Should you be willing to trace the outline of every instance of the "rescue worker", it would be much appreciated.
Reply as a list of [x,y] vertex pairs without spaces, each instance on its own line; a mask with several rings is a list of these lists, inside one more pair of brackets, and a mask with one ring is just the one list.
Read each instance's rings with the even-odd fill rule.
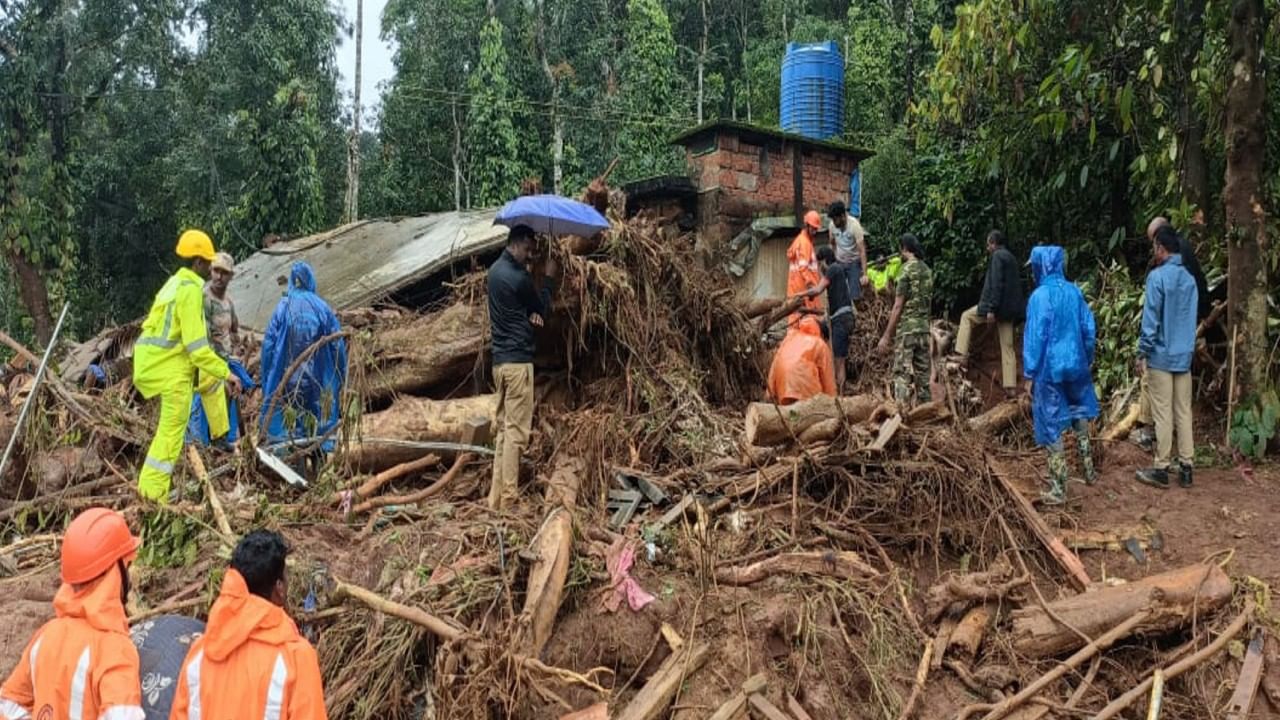
[[915,403],[927,403],[932,397],[930,382],[932,377],[931,338],[929,320],[933,283],[932,272],[925,263],[922,245],[916,236],[908,233],[901,237],[900,255],[905,260],[896,283],[895,300],[888,323],[876,351],[882,354],[889,353],[891,337],[894,341],[893,386],[895,401],[904,406],[911,404],[913,393]]
[[261,718],[265,720],[325,720],[326,714],[318,655],[283,609],[288,597],[286,568],[287,544],[278,533],[260,530],[249,533],[237,544],[222,583],[220,593],[210,610],[204,635],[194,642],[180,671],[169,720],[220,720],[224,718]]
[[[238,378],[243,392],[252,391],[255,386],[252,378],[236,354],[239,347],[239,326],[234,304],[227,294],[228,287],[235,274],[234,258],[226,252],[218,252],[211,266],[211,277],[204,287],[204,310],[210,344],[218,355],[227,362],[230,372]],[[208,422],[200,395],[193,399],[192,411],[188,427],[188,441],[209,445],[211,441]],[[223,437],[223,444],[238,454],[239,450],[237,444],[240,434],[239,400],[235,397],[227,397],[228,431]]]
[[544,286],[538,292],[526,267],[532,253],[534,233],[528,226],[517,226],[509,232],[505,249],[488,271],[487,284],[493,376],[498,396],[495,419],[495,452],[488,501],[489,508],[500,510],[517,500],[520,459],[529,439],[534,409],[534,378],[535,328],[542,327],[550,306],[557,266],[551,257],[546,258]]
[[772,361],[768,378],[768,391],[772,401],[780,405],[788,405],[819,395],[835,395],[836,387],[831,349],[823,339],[818,321],[812,315],[802,314],[790,326]]
[[[328,303],[318,295],[314,272],[309,264],[299,261],[292,264],[287,293],[278,303],[264,334],[261,352],[261,372],[263,391],[262,421],[269,443],[281,443],[315,437],[325,437],[318,448],[324,453],[332,452],[336,441],[332,435],[340,420],[340,397],[347,370],[347,347],[345,338],[335,337],[341,330],[340,322]],[[324,337],[332,337],[329,341],[315,348],[286,381],[284,376],[294,361]]]
[[833,244],[835,248],[835,260],[846,268],[848,273],[851,292],[851,300],[856,301],[861,298],[861,289],[869,285],[867,254],[864,230],[858,218],[849,215],[843,201],[836,200],[828,209],[828,216],[831,221],[831,232]]
[[101,720],[144,720],[138,653],[130,637],[125,608],[129,587],[127,565],[136,557],[141,541],[132,534],[123,516],[107,508],[89,508],[72,520],[63,538],[61,550],[61,586],[53,601],[55,618],[44,624],[30,640],[19,662],[0,689],[0,720],[56,720],[78,718]]
[[1092,485],[1096,480],[1089,436],[1089,421],[1097,417],[1099,410],[1091,373],[1096,339],[1096,327],[1094,317],[1080,289],[1064,278],[1065,250],[1058,246],[1038,246],[1032,249],[1030,260],[1036,285],[1028,303],[1024,333],[1023,359],[1024,375],[1030,385],[1035,441],[1048,450],[1049,489],[1041,495],[1042,503],[1058,506],[1066,502],[1068,471],[1062,437],[1067,428],[1073,428],[1085,482]]
[[[823,223],[820,214],[815,211],[808,211],[804,217],[804,226],[788,248],[787,255],[789,266],[787,288],[788,297],[803,296],[803,303],[800,309],[812,312],[821,312],[821,300],[817,294],[810,295],[808,292],[819,285],[821,277],[813,240]],[[799,318],[799,313],[793,313],[789,319],[795,325]]]
[[215,257],[214,246],[208,235],[198,230],[186,230],[179,238],[176,250],[178,257],[190,260],[190,267],[180,268],[165,284],[156,296],[134,350],[133,382],[136,388],[147,400],[159,396],[161,405],[157,428],[138,478],[139,493],[146,499],[164,503],[169,497],[172,473],[182,450],[192,404],[193,388],[200,394],[208,420],[212,438],[221,438],[229,428],[224,382],[233,395],[239,394],[240,380],[230,373],[226,361],[218,356],[209,342],[204,314],[203,288]]
[[1025,318],[1025,299],[1017,260],[1007,248],[1004,233],[993,229],[986,238],[986,249],[990,258],[979,303],[961,314],[954,359],[967,371],[970,348],[970,339],[975,325],[984,323],[996,325],[1001,354],[1002,386],[1007,398],[1012,398],[1017,392],[1017,361],[1014,343],[1014,327]]

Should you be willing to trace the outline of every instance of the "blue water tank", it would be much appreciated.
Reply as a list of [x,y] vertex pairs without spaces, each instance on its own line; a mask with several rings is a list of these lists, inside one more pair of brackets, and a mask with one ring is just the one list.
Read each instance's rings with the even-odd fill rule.
[[816,43],[788,43],[782,65],[781,78],[781,125],[783,130],[822,140],[842,135],[844,128],[844,65],[842,56],[834,40]]

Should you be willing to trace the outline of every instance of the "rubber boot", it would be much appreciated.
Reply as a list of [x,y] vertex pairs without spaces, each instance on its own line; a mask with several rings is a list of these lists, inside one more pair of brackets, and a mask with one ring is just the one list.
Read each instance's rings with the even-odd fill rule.
[[1065,454],[1060,450],[1050,450],[1048,458],[1049,480],[1049,489],[1040,495],[1041,504],[1054,506],[1066,504],[1067,464]]
[[1089,439],[1087,428],[1083,430],[1077,429],[1076,433],[1077,447],[1079,455],[1085,483],[1087,485],[1091,485],[1095,484],[1098,478],[1097,472],[1094,466],[1090,439]]

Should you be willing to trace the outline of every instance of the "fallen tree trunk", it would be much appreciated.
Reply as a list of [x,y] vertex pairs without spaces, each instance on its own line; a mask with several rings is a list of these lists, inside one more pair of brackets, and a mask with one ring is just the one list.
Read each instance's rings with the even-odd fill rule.
[[1018,420],[1024,416],[1030,404],[1024,395],[1018,402],[1002,402],[984,413],[968,420],[970,428],[976,432],[988,434],[996,434],[1010,427]]
[[460,383],[473,371],[481,354],[485,349],[488,321],[486,307],[456,302],[439,312],[416,319],[409,323],[375,333],[371,345],[371,361],[367,371],[369,385],[365,402],[379,402],[404,394],[415,394],[446,383]]
[[534,558],[528,577],[525,602],[519,620],[523,635],[520,644],[524,653],[537,658],[550,638],[562,599],[563,591],[572,557],[573,535],[573,510],[581,477],[585,472],[585,463],[577,457],[565,457],[559,461],[547,489],[547,504],[551,507],[541,527],[530,544],[530,552]]
[[705,661],[709,650],[709,643],[699,643],[695,645],[686,645],[679,651],[672,653],[661,665],[622,712],[618,715],[616,720],[654,720],[663,716],[663,712],[671,702],[687,677],[700,668]]
[[1196,564],[1118,586],[1109,586],[1049,603],[1048,610],[1038,605],[1030,605],[1011,612],[1011,632],[1014,649],[1020,654],[1035,658],[1054,656],[1080,648],[1085,642],[1075,630],[1094,638],[1126,619],[1147,609],[1147,616],[1133,631],[1140,634],[1168,632],[1189,622],[1194,614],[1207,614],[1225,605],[1232,596],[1232,582],[1217,565]]
[[[361,437],[426,442],[463,442],[469,434],[471,418],[482,418],[491,421],[496,411],[496,395],[489,394],[452,400],[434,400],[412,397],[402,397],[386,410],[366,415],[361,422]],[[429,450],[355,441],[349,447],[349,461],[364,472],[376,472],[428,455]]]
[[[761,402],[752,403],[747,409],[745,419],[745,435],[748,446],[773,446],[789,444],[796,438],[803,438],[807,443],[833,439],[842,422],[859,423],[872,419],[883,406],[883,402],[872,394],[846,397],[819,396],[804,401],[785,406]],[[805,431],[828,421],[836,421],[823,426],[829,430],[823,433],[827,437],[817,437]]]
[[730,585],[749,585],[775,575],[808,575],[829,576],[849,580],[879,577],[879,571],[865,563],[856,553],[849,551],[824,551],[785,553],[745,566],[718,570],[716,576],[718,581]]

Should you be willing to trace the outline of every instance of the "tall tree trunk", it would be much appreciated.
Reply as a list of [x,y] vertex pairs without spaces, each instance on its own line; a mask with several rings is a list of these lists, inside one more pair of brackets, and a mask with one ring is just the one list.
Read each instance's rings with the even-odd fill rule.
[[454,174],[454,210],[461,210],[463,206],[462,187],[462,142],[461,127],[458,114],[457,100],[454,99],[451,106],[454,131],[452,158],[452,162]]
[[702,124],[704,117],[704,104],[705,100],[704,83],[705,66],[708,52],[708,36],[709,32],[708,13],[708,6],[709,0],[700,0],[702,27],[700,50],[697,60],[697,108],[696,121],[698,125]]
[[904,10],[905,46],[905,83],[905,100],[902,118],[905,119],[909,118],[910,107],[914,99],[915,69],[914,11],[914,0],[906,0]]
[[1265,147],[1265,78],[1261,66],[1264,8],[1263,0],[1234,0],[1228,29],[1231,66],[1226,104],[1226,151],[1227,161],[1223,194],[1228,248],[1228,315],[1233,335],[1238,341],[1236,356],[1237,388],[1242,397],[1263,390],[1267,381],[1267,278],[1265,216],[1261,194],[1261,185]]
[[1211,213],[1208,163],[1204,149],[1204,120],[1194,109],[1195,88],[1191,75],[1203,43],[1202,24],[1206,0],[1191,0],[1187,3],[1185,15],[1178,16],[1176,24],[1180,31],[1183,52],[1180,61],[1181,96],[1179,103],[1179,145],[1182,152],[1179,173],[1183,196],[1186,201],[1197,206],[1198,212],[1191,222],[1188,235],[1195,243],[1203,239],[1205,228],[1211,224]]
[[362,106],[361,102],[362,60],[363,0],[357,0],[355,35],[356,51],[355,58],[353,126],[348,146],[348,166],[347,189],[344,212],[346,222],[356,222],[359,218],[360,143]]
[[539,0],[537,7],[537,29],[539,57],[543,71],[551,88],[551,120],[553,136],[552,157],[553,192],[557,194],[562,194],[564,135],[564,120],[558,108],[561,94],[561,85],[549,61],[546,36],[545,1]]

